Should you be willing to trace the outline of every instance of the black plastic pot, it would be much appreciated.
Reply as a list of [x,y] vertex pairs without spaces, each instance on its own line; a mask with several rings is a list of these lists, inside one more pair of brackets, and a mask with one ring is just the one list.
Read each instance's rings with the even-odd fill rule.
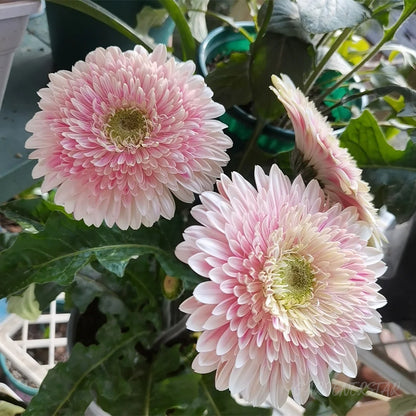
[[[70,69],[76,61],[83,60],[88,53],[98,47],[118,46],[123,50],[132,49],[135,44],[116,30],[89,16],[70,8],[46,1],[46,8],[54,67],[54,70],[65,69]],[[157,0],[93,0],[99,5],[116,15],[132,27],[136,27],[136,15],[146,5],[156,8],[161,7]],[[173,31],[174,25],[172,20],[168,19],[161,27],[152,29],[151,34],[157,42],[166,44]]]
[[378,282],[381,287],[381,293],[387,298],[387,305],[379,310],[381,314],[383,322],[394,322],[410,332],[416,335],[416,304],[414,297],[416,290],[416,218],[414,215],[410,220],[402,224],[394,224],[385,232],[390,243],[386,246],[384,259],[388,267],[386,273]]
[[70,353],[74,345],[79,342],[85,346],[93,345],[97,343],[96,334],[98,330],[106,321],[106,316],[99,310],[98,305],[99,301],[97,297],[82,314],[77,308],[72,309],[67,329],[67,342],[68,352]]

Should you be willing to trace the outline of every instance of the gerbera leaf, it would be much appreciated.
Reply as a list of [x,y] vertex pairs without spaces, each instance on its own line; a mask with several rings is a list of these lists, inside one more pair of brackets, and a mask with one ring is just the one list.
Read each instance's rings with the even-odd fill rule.
[[416,117],[416,91],[410,88],[405,87],[397,85],[388,85],[390,86],[385,86],[377,88],[369,92],[372,94],[376,94],[378,96],[385,96],[392,93],[397,93],[401,95],[404,99],[404,106],[402,110],[397,114],[400,117]]
[[343,391],[336,393],[332,393],[329,397],[329,404],[333,411],[337,416],[346,416],[350,410],[354,407],[356,403],[362,399],[365,395],[365,390],[359,390],[355,391],[349,390],[347,391]]
[[[282,0],[273,2],[273,11],[269,22],[267,26],[267,31],[284,35],[290,37],[295,37],[308,43],[311,43],[311,39],[309,33],[305,31],[305,30],[301,23],[299,14],[298,5],[290,0]],[[259,21],[262,25],[265,15],[266,5],[263,5],[259,12]]]
[[35,233],[43,230],[45,222],[49,216],[54,210],[51,204],[41,198],[35,198],[33,199],[18,199],[7,203],[0,206],[0,212],[4,214],[9,219],[19,224],[24,232],[28,232]]
[[[97,336],[101,342],[97,345],[86,347],[80,344],[75,345],[67,362],[56,365],[53,370],[48,373],[41,386],[38,394],[32,400],[26,412],[28,416],[41,414],[69,416],[83,415],[90,402],[95,399],[94,390],[107,397],[111,396],[113,400],[129,392],[131,388],[128,382],[121,375],[122,369],[134,367],[134,347],[144,333],[136,328],[131,328],[127,331],[121,332],[119,326],[113,321],[109,321],[98,331]],[[110,371],[114,377],[107,377]]]
[[375,197],[375,204],[379,206],[384,203],[400,223],[410,218],[416,207],[416,145],[409,140],[404,150],[399,150],[392,147],[387,140],[373,115],[367,109],[359,118],[351,120],[345,131],[340,137],[341,146],[346,147],[362,169],[364,179],[369,182],[372,192]]
[[203,375],[200,382],[200,389],[201,389],[199,397],[208,403],[208,414],[218,416],[222,416],[243,414],[246,416],[264,416],[272,414],[273,409],[253,407],[249,405],[245,406],[238,404],[228,391],[220,391],[215,388],[215,376],[212,374]]
[[110,228],[103,226],[98,228],[86,226],[83,222],[75,221],[60,213],[54,212],[47,221],[44,230],[35,234],[21,233],[11,247],[0,253],[0,272],[2,276],[0,287],[0,297],[5,296],[23,289],[31,283],[39,283],[54,282],[61,285],[67,285],[72,282],[76,273],[83,267],[96,258],[103,267],[119,276],[123,275],[125,268],[130,260],[144,254],[153,254],[167,274],[183,279],[185,286],[189,286],[197,280],[194,273],[185,265],[175,258],[171,250],[163,249],[164,239],[158,229],[142,227],[136,231],[132,230],[122,231],[116,227]]
[[307,0],[297,0],[301,22],[305,29],[310,33],[316,34],[319,33],[327,33],[336,30],[355,26],[370,17],[369,10],[358,2],[353,0],[320,0],[314,3],[314,7],[310,7],[310,2]]
[[206,83],[214,92],[214,99],[226,108],[236,105],[241,105],[249,103],[252,98],[251,91],[249,87],[249,67],[250,59],[248,53],[240,52],[236,52],[217,64],[214,70],[209,73],[205,79]]
[[143,46],[149,51],[153,50],[138,34],[136,31],[119,18],[101,6],[90,0],[48,0],[48,1],[74,9],[90,16],[102,22],[116,30],[134,42]]
[[261,38],[257,38],[255,42],[252,46],[252,57],[250,65],[250,83],[253,94],[253,111],[256,116],[268,120],[273,120],[281,116],[284,112],[282,104],[277,100],[275,96],[270,90],[270,79],[273,74],[286,74],[290,73],[292,81],[298,86],[302,85],[304,81],[304,75],[308,72],[312,65],[312,60],[309,50],[309,45],[296,37],[289,37],[275,33],[268,32]]

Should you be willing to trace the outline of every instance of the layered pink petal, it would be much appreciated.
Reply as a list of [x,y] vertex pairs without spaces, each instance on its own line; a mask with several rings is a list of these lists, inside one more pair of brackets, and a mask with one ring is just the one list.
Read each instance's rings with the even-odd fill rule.
[[223,175],[217,184],[218,192],[204,192],[201,197],[202,204],[194,208],[195,217],[204,225],[193,226],[185,230],[183,242],[178,245],[176,252],[179,258],[208,280],[197,285],[193,296],[180,305],[183,311],[190,314],[187,327],[201,332],[197,344],[198,354],[193,364],[193,369],[201,374],[216,370],[216,387],[221,390],[228,388],[233,394],[239,394],[253,405],[258,405],[267,399],[276,407],[282,406],[291,392],[295,400],[302,403],[307,400],[311,380],[322,394],[328,395],[331,388],[329,372],[333,370],[352,376],[356,373],[356,346],[368,348],[372,345],[366,332],[380,331],[380,317],[375,309],[385,303],[378,291],[376,281],[384,269],[380,249],[367,247],[370,236],[355,207],[344,208],[340,203],[329,203],[317,180],[312,180],[307,186],[299,176],[292,183],[274,164],[268,176],[259,166],[255,169],[256,188],[235,172],[231,179]]

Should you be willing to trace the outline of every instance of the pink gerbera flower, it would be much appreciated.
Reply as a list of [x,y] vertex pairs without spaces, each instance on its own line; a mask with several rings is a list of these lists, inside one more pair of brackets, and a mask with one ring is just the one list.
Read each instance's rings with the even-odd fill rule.
[[367,332],[380,332],[380,317],[376,309],[385,303],[375,279],[385,271],[381,250],[367,245],[370,233],[366,223],[359,221],[356,207],[343,208],[340,204],[328,204],[318,182],[312,179],[306,186],[299,175],[292,184],[274,164],[268,177],[259,166],[255,171],[256,188],[235,172],[231,180],[223,174],[218,184],[219,193],[206,192],[201,195],[202,205],[193,208],[192,215],[203,225],[194,225],[185,230],[184,241],[177,246],[176,255],[200,275],[209,279],[196,287],[192,296],[180,305],[182,311],[191,314],[187,322],[188,329],[202,332],[197,343],[198,354],[193,363],[193,369],[201,374],[216,370],[216,387],[220,390],[227,389],[257,406],[268,399],[275,408],[284,405],[290,390],[296,402],[303,403],[308,399],[311,379],[322,394],[328,395],[332,389],[328,373],[333,370],[352,376],[356,374],[356,346],[367,349],[372,348]]
[[339,142],[329,124],[316,108],[293,83],[288,76],[284,75],[279,78],[273,74],[272,79],[273,86],[271,88],[285,107],[294,129],[296,146],[305,164],[313,169],[315,177],[319,181],[325,192],[333,202],[340,202],[344,207],[355,206],[358,210],[360,218],[370,225],[374,234],[374,244],[380,245],[384,237],[377,224],[378,216],[373,204],[368,184],[361,179],[361,171],[357,166],[355,161],[346,149],[339,146]]
[[233,144],[223,132],[224,125],[214,119],[224,112],[223,107],[212,101],[212,93],[201,76],[193,75],[195,67],[192,62],[178,63],[173,58],[167,59],[166,47],[159,44],[151,54],[139,45],[132,51],[122,52],[118,47],[99,48],[89,54],[84,61],[78,61],[70,71],[61,71],[50,75],[49,87],[39,90],[41,110],[27,123],[27,130],[34,134],[26,141],[26,148],[35,149],[29,157],[39,160],[32,173],[35,178],[45,177],[41,189],[45,192],[57,187],[55,202],[63,207],[77,219],[83,219],[86,224],[98,226],[104,221],[110,226],[116,224],[121,228],[138,228],[142,224],[150,226],[162,216],[170,219],[176,209],[173,195],[185,202],[192,202],[195,194],[210,189],[229,159],[225,151]]

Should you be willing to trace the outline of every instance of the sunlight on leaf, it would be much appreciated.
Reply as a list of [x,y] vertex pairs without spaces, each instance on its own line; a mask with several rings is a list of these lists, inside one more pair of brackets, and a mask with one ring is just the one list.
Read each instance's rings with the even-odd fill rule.
[[375,204],[379,206],[385,204],[391,213],[395,215],[399,223],[408,220],[416,208],[416,146],[412,141],[408,141],[405,150],[397,150],[388,143],[374,116],[366,109],[359,118],[351,120],[346,129],[339,138],[341,146],[346,147],[356,160],[359,167],[364,168],[363,178],[370,183],[371,190],[375,197]]
[[369,11],[358,2],[351,0],[316,0],[312,8],[309,0],[297,0],[301,20],[303,25],[307,31],[314,34],[330,32],[336,30],[355,26],[362,22],[370,17]]
[[18,315],[24,319],[31,320],[36,320],[40,316],[41,312],[39,308],[39,303],[35,296],[35,284],[32,283],[26,288],[22,294],[12,296],[8,298],[7,303],[7,307],[8,313],[14,313]]

